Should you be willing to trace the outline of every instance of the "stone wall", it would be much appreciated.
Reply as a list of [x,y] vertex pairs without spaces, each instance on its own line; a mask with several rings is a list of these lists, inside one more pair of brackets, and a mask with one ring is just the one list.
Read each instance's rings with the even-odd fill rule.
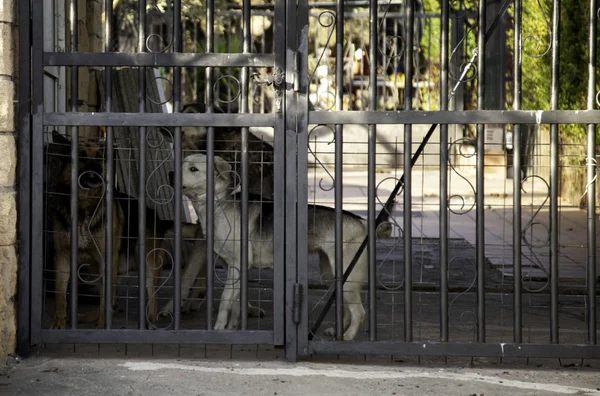
[[14,353],[16,342],[16,307],[15,300],[17,289],[17,192],[16,182],[17,150],[15,117],[16,79],[16,55],[18,48],[18,38],[15,0],[0,0],[0,362],[4,361],[8,355]]

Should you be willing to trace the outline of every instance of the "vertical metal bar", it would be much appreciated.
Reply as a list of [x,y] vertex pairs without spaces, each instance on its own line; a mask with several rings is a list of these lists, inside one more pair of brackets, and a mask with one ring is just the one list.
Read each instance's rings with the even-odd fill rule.
[[[337,124],[335,128],[335,228],[335,282],[336,286],[335,295],[335,331],[336,339],[342,340],[344,331],[343,324],[343,275],[344,271],[343,254],[343,125]],[[336,0],[336,54],[335,73],[336,89],[335,96],[336,110],[340,112],[343,108],[343,77],[344,55],[344,0]]]
[[19,204],[18,209],[19,213],[18,234],[19,241],[18,284],[18,291],[17,354],[22,357],[29,357],[30,333],[30,313],[31,301],[30,296],[31,286],[30,281],[31,247],[31,149],[31,63],[30,4],[29,0],[19,2],[19,129],[19,165],[18,170],[19,190]]
[[[181,319],[181,275],[182,253],[181,227],[182,215],[182,179],[181,136],[182,128],[179,126],[174,129],[174,164],[175,168],[174,221],[174,283],[174,329],[179,331]],[[174,0],[173,15],[173,52],[180,52],[182,47],[181,22],[181,0]],[[173,71],[173,113],[179,113],[181,109],[181,67],[176,66]]]
[[[199,86],[200,88],[199,79],[200,75],[198,66],[193,68],[194,78],[194,86],[193,84],[194,100],[195,102],[199,102],[200,94]],[[193,53],[198,53],[199,31],[198,22],[193,22]]]
[[[461,15],[461,10],[451,10],[452,20],[453,22],[450,26],[451,31],[450,42],[450,48],[452,48],[453,57],[450,60],[451,76],[460,76],[463,69],[461,65],[465,55],[465,47],[463,38],[465,35],[465,26],[464,15]],[[453,92],[450,98],[449,109],[454,110],[464,110],[464,84],[456,84],[453,88]],[[459,136],[463,131],[459,132],[459,128],[463,126],[455,124],[450,127],[453,136]]]
[[[213,297],[214,287],[213,283],[214,265],[214,168],[214,126],[207,128],[206,148],[207,156],[207,186],[206,235],[206,281],[206,329],[210,331],[213,327]],[[207,0],[206,5],[206,53],[210,53],[214,52],[214,0]],[[206,67],[206,82],[205,87],[206,113],[214,113],[214,101],[213,80],[214,72],[213,67]]]
[[[484,161],[485,139],[485,125],[479,124],[477,127],[477,166],[476,189],[476,252],[477,274],[477,338],[478,342],[485,342],[485,244],[484,237],[485,233],[484,210]],[[478,49],[479,53],[478,60],[477,99],[477,108],[481,110],[485,108],[484,98],[485,78],[485,63],[486,43],[485,39],[486,25],[486,1],[479,1],[478,20]]]
[[[369,312],[369,340],[374,342],[377,338],[377,315],[376,292],[376,227],[375,223],[376,219],[376,180],[375,176],[376,168],[376,158],[377,126],[374,124],[369,125],[368,148],[368,238],[368,290]],[[369,79],[371,83],[369,89],[369,111],[377,111],[377,68],[378,46],[378,4],[376,0],[370,0],[369,23],[369,30],[370,50],[369,55],[371,60],[369,72]]]
[[[138,323],[140,329],[144,329],[146,325],[145,281],[146,277],[146,184],[146,127],[140,127],[139,130],[138,194],[138,242],[139,246],[138,261],[138,298],[139,302]],[[145,44],[146,36],[145,28],[146,12],[146,0],[139,0],[138,31],[138,52],[145,52],[146,48]],[[146,67],[139,67],[139,83],[138,110],[140,114],[146,111],[145,105],[146,97]]]
[[[513,280],[514,284],[513,295],[513,310],[514,314],[513,323],[513,341],[516,343],[522,343],[522,278],[521,255],[521,170],[522,166],[521,161],[522,150],[521,143],[521,125],[514,125],[514,130],[513,143],[514,147],[513,156],[513,267]],[[514,19],[514,67],[513,75],[514,77],[513,110],[521,110],[522,68],[522,0],[515,0]]]
[[[285,330],[286,360],[295,361],[298,355],[298,328],[294,320],[294,292],[292,287],[298,280],[299,267],[306,265],[300,261],[301,247],[306,240],[307,212],[307,205],[301,205],[300,201],[304,196],[297,192],[302,185],[299,181],[297,173],[297,121],[295,111],[287,111],[285,118],[285,215],[285,288],[286,324]],[[296,56],[299,56],[298,49],[298,36],[300,35],[296,11],[297,4],[296,0],[280,0],[285,1],[286,13],[286,75],[286,86],[292,87],[297,84],[295,80],[296,76],[294,68],[296,64]],[[285,95],[285,105],[288,110],[295,109],[297,104],[297,99],[295,91],[287,88]],[[305,0],[297,1],[303,4]]]
[[[448,311],[449,307],[448,294],[448,157],[448,125],[444,124],[440,126],[440,236],[440,341],[447,342],[449,337],[448,330]],[[441,18],[441,27],[440,46],[441,50],[440,61],[441,68],[440,79],[440,110],[444,111],[448,109],[448,83],[449,61],[448,57],[449,53],[449,3],[446,1],[442,1]]]
[[[295,106],[296,112],[290,111],[287,116],[290,120],[296,118],[296,124],[297,146],[291,145],[297,153],[297,221],[296,234],[290,237],[296,237],[296,250],[297,254],[296,269],[297,283],[301,286],[300,291],[307,290],[299,296],[301,301],[295,306],[301,310],[300,322],[297,326],[297,339],[296,343],[298,354],[303,355],[308,355],[308,320],[309,315],[308,302],[308,232],[308,179],[308,153],[307,149],[308,145],[308,91],[309,87],[308,74],[304,71],[308,70],[308,0],[298,1],[297,9],[291,9],[290,15],[296,18],[296,24],[297,58],[293,65],[296,75],[299,80]],[[288,109],[294,109],[291,105]]]
[[[558,302],[559,272],[558,259],[558,180],[559,147],[558,124],[552,124],[550,131],[550,229],[550,267],[551,317],[551,343],[559,343]],[[550,110],[558,110],[559,76],[559,39],[560,17],[560,0],[553,0],[552,4],[553,8],[552,13],[552,39],[551,62],[551,87]]]
[[[104,276],[105,290],[105,325],[106,329],[111,329],[112,325],[112,276],[113,250],[115,247],[113,245],[114,201],[114,166],[113,127],[106,127],[106,179],[105,183],[106,193],[106,214],[105,251],[105,272]],[[113,0],[106,0],[105,5],[105,52],[111,52],[113,8]],[[106,96],[105,101],[106,113],[112,112],[112,81],[111,74],[112,68],[107,67],[105,71],[105,88]],[[71,246],[75,245],[71,242]]]
[[[41,337],[43,297],[44,251],[44,226],[43,222],[44,216],[44,193],[43,189],[44,177],[44,170],[43,161],[32,161],[31,176],[32,185],[31,190],[31,259],[32,263],[31,268],[31,344],[35,345],[41,343]],[[43,7],[31,7],[32,17],[32,112],[32,133],[31,146],[32,158],[42,158],[44,149],[43,144],[44,140],[43,129],[43,99],[44,95],[43,84],[44,73],[43,60]]]
[[[587,278],[588,296],[588,344],[596,344],[596,297],[597,293],[596,288],[596,221],[595,217],[596,199],[596,165],[595,161],[596,155],[596,125],[588,124],[587,141],[587,215],[588,258],[587,262],[588,274]],[[594,110],[596,106],[596,85],[597,51],[596,45],[597,39],[597,25],[598,15],[597,0],[590,0],[589,40],[588,41],[589,51],[588,74],[588,97],[587,104],[589,110]]]
[[[77,274],[78,260],[78,238],[79,234],[78,225],[78,201],[79,179],[79,152],[78,148],[79,136],[79,128],[76,126],[71,126],[71,176],[70,209],[71,222],[70,233],[70,271],[71,301],[71,329],[77,329],[78,287],[78,278]],[[78,44],[78,1],[71,1],[70,8],[70,18],[71,52],[77,52]],[[71,67],[70,95],[71,97],[70,112],[78,112],[78,69],[75,65]]]
[[[413,259],[412,254],[412,168],[411,164],[412,142],[412,124],[404,124],[404,131],[404,236],[404,277],[405,281],[404,296],[405,309],[404,312],[404,342],[411,342],[413,338],[412,307],[412,263]],[[406,0],[405,5],[406,32],[405,30],[406,42],[404,56],[405,70],[404,111],[412,111],[413,46],[414,36],[414,0]]]
[[[284,183],[285,177],[285,118],[286,112],[285,97],[282,97],[281,109],[274,132],[274,198],[274,218],[279,219],[274,225],[274,260],[276,264],[274,268],[273,297],[273,315],[274,345],[280,345],[285,344],[285,270],[285,225],[286,221],[285,212],[285,187]],[[282,0],[276,0],[274,8],[274,45],[275,67],[285,71],[286,27],[286,3]]]
[[[247,326],[248,284],[247,280],[248,272],[248,209],[248,140],[249,128],[242,128],[241,145],[241,223],[241,252],[240,285],[241,293],[240,297],[241,329],[245,330]],[[243,0],[242,8],[243,49],[243,53],[251,53],[251,47],[250,0]],[[249,67],[243,67],[241,77],[241,113],[249,113],[248,99],[249,77]]]

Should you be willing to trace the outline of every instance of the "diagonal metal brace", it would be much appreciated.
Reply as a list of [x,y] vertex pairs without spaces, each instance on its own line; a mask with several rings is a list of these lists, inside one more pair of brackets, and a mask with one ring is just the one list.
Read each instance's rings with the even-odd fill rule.
[[[384,206],[376,218],[375,223],[376,228],[386,219],[391,212],[395,202],[395,198],[404,186],[404,173],[388,198]],[[308,335],[309,340],[313,339],[328,312],[333,304],[335,298],[336,284],[334,283],[333,289],[323,309],[319,315]],[[486,32],[485,37],[485,41],[487,42],[500,21],[513,1],[514,0],[505,0],[494,20]],[[364,251],[368,242],[368,234],[361,244],[355,255],[343,275],[342,284],[344,284],[353,270]],[[418,160],[428,142],[439,124],[432,124],[426,135],[411,159],[411,169]],[[468,72],[471,66],[479,54],[478,48],[475,48],[472,53],[472,57],[468,67],[464,70],[456,85],[452,90],[449,100],[454,96],[457,87]]]

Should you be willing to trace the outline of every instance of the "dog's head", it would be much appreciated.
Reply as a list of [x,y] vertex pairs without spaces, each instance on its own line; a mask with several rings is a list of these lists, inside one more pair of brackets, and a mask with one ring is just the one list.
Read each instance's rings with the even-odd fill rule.
[[[79,188],[79,194],[80,198],[90,197],[101,197],[103,193],[105,178],[104,153],[104,144],[100,141],[93,142],[79,142],[78,147],[78,176],[77,181]],[[49,178],[56,178],[56,182],[60,185],[67,186],[71,184],[72,161],[71,160],[71,141],[59,133],[55,131],[53,133],[53,141],[49,146],[48,152],[55,160],[58,164],[55,175],[48,175]]]
[[[187,126],[182,128],[181,136],[182,150],[185,156],[191,155],[192,153],[206,150],[206,139],[208,128],[204,126]],[[206,108],[205,103],[198,103],[191,103],[184,106],[181,113],[206,113]],[[213,111],[214,113],[219,114],[225,113],[219,106],[214,106]]]
[[[206,181],[207,171],[207,156],[203,154],[193,154],[185,158],[182,163],[182,188],[184,194],[194,201],[202,201],[206,199],[207,179]],[[214,193],[215,199],[219,199],[228,195],[231,189],[232,181],[232,168],[230,164],[219,156],[214,156]],[[174,186],[174,172],[169,172],[169,178],[171,186]]]
[[[205,140],[207,132],[207,128],[202,126],[190,126],[182,128],[182,145],[184,150],[199,150],[198,143],[196,142]],[[189,104],[183,107],[182,113],[205,113],[205,107],[203,103],[192,103],[194,104]]]

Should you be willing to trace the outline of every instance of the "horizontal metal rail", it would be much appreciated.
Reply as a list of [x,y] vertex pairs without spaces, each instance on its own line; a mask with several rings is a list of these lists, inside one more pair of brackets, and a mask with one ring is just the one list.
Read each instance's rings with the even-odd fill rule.
[[329,355],[336,354],[402,356],[428,356],[483,357],[526,358],[561,358],[596,359],[600,358],[600,346],[596,345],[582,344],[526,344],[502,343],[481,343],[459,342],[446,343],[425,341],[408,343],[387,341],[367,342],[369,341],[347,342],[325,341],[310,341],[309,346],[309,353]]
[[209,66],[226,67],[274,67],[274,54],[250,54],[230,53],[208,54],[186,53],[78,53],[45,52],[43,58],[44,66],[99,66],[118,67],[122,66],[171,67],[205,67]]
[[131,126],[148,127],[157,126],[172,127],[179,126],[183,127],[190,126],[238,127],[273,127],[278,117],[274,114],[220,114],[172,113],[168,114],[160,113],[44,113],[43,118],[44,125],[61,126],[65,125],[92,126]]
[[[525,111],[481,110],[479,111],[444,111],[376,112],[360,111],[352,112],[311,112],[309,116],[309,124],[433,124],[562,124],[566,123],[577,124],[597,123],[600,118],[600,110],[583,110]],[[135,126],[201,126],[228,127],[255,127],[259,126],[270,127],[274,126],[276,119],[276,114],[196,114],[190,113],[174,114],[152,113],[44,113],[43,121],[45,125]]]
[[472,111],[394,111],[353,111],[309,112],[309,124],[432,124],[580,124],[597,123],[600,118],[600,110],[555,110],[549,111],[507,110],[474,110]]
[[165,330],[150,331],[133,329],[107,330],[41,330],[41,343],[60,344],[87,343],[151,343],[174,344],[180,343],[189,344],[273,344],[273,331],[255,331],[251,330],[237,331],[179,330],[175,331]]

